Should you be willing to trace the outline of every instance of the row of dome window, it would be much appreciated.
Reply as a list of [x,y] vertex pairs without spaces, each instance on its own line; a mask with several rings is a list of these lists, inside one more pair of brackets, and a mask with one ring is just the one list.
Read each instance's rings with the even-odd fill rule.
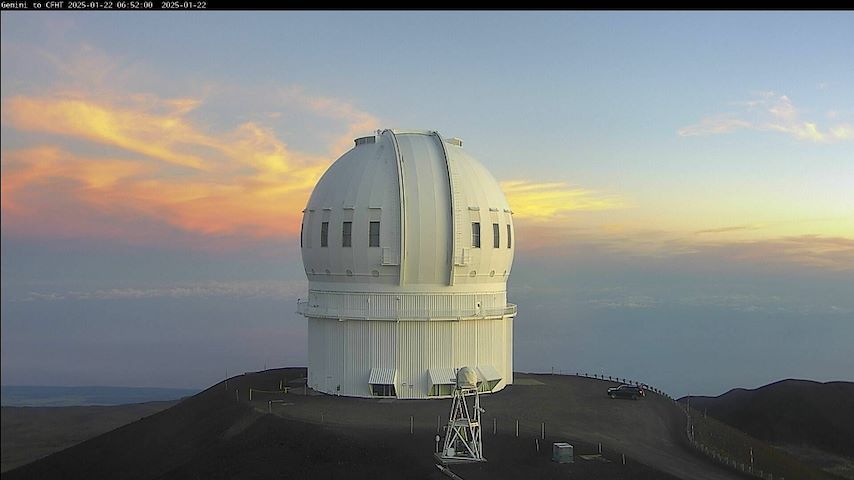
[[[345,269],[345,275],[349,277],[354,277],[354,272],[350,269]],[[314,268],[305,269],[306,274],[318,274]],[[380,277],[380,272],[377,270],[371,270],[371,276],[376,277]],[[477,270],[471,270],[468,275],[473,278],[478,276]],[[326,269],[322,272],[326,275],[333,275],[331,271],[330,269]],[[496,273],[496,270],[492,270],[487,274],[491,277],[495,277]],[[507,278],[508,271],[504,270],[502,276]],[[366,275],[360,274],[355,274],[362,277]],[[338,276],[342,275],[339,273],[333,274]]]
[[[380,247],[380,222],[372,220],[369,224],[369,247]],[[342,247],[352,247],[352,222],[343,222],[342,229]],[[321,247],[328,247],[329,222],[322,222],[321,227]],[[304,247],[303,240],[304,223],[301,224],[300,241],[300,247]]]
[[[480,222],[472,222],[472,248],[481,248],[481,226]],[[493,248],[500,248],[500,225],[497,223],[492,223],[493,237]],[[506,224],[506,248],[512,248],[512,229],[510,224]]]
[[[369,247],[380,247],[380,222],[372,220],[369,224]],[[352,247],[352,222],[346,221],[342,223],[342,247]],[[472,222],[472,248],[481,248],[481,226],[480,222]],[[321,222],[321,247],[328,247],[329,222]],[[493,248],[500,248],[500,224],[493,222]],[[512,229],[510,224],[506,224],[506,248],[512,248]],[[303,247],[303,232],[304,224],[301,224],[300,241],[300,247]]]

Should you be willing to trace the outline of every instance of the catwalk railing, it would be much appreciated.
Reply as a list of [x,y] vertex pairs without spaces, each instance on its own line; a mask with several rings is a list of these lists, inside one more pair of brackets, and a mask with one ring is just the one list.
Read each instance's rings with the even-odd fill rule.
[[297,313],[307,316],[326,318],[337,318],[375,320],[411,320],[481,318],[497,318],[507,316],[515,316],[517,312],[517,305],[509,304],[503,307],[464,308],[458,309],[393,309],[381,312],[373,312],[367,308],[355,309],[321,305],[310,305],[308,301],[298,300],[297,305]]

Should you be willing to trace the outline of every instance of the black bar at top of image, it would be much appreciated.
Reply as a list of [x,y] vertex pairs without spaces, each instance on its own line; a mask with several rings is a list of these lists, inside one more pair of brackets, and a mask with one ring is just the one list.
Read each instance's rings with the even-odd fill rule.
[[[208,10],[231,11],[318,11],[325,10],[348,11],[389,11],[397,9],[337,7],[320,8],[307,4],[303,5],[290,1],[286,7],[271,8],[269,0],[36,0],[0,0],[0,8],[3,12],[18,11],[178,11],[204,11]],[[569,9],[559,9],[540,7],[533,5],[521,10],[515,9],[477,9],[464,5],[456,5],[453,10],[478,11],[601,11],[638,11],[642,10],[679,12],[684,10],[650,3],[642,7],[624,0],[596,1],[587,0],[578,3]],[[748,2],[737,5],[725,3],[709,4],[702,2],[693,4],[692,9],[699,9],[708,12],[726,12],[735,9],[750,9],[768,12],[773,11],[803,11],[803,9],[770,8]],[[829,4],[823,6],[820,2],[807,9],[811,11],[822,10],[843,11]],[[422,11],[449,11],[440,7],[418,9]]]
[[[0,0],[0,10],[5,11],[145,11],[203,11],[207,10],[244,11],[322,11],[326,10],[345,11],[389,11],[395,9],[335,8],[321,8],[313,7],[309,4],[302,5],[291,1],[286,7],[275,8],[270,6],[270,2],[263,0]],[[441,8],[424,9],[423,11],[441,11]]]
[[270,8],[269,3],[261,0],[136,0],[0,0],[0,10],[5,12],[16,11],[171,11],[240,10],[248,11],[257,10],[291,10],[298,9],[299,5],[291,5],[291,8],[284,9]]
[[[0,0],[0,10],[5,11],[130,11],[194,11],[217,10],[252,11],[294,11],[307,10],[318,11],[322,10],[353,11],[376,10],[387,11],[399,9],[335,7],[319,8],[306,3],[289,2],[286,7],[270,7],[270,2],[262,0]],[[572,9],[559,9],[531,6],[521,10],[528,11],[592,11],[637,11],[639,6],[628,2],[616,0],[604,1],[588,1],[577,3]],[[439,6],[431,8],[421,8],[420,11],[446,11],[453,10],[480,11],[521,11],[517,9],[477,9],[464,5],[457,5],[450,9]],[[699,2],[693,8],[715,11],[726,11],[726,3],[713,5]],[[645,6],[639,10],[656,10],[679,11],[662,5],[657,6],[653,3]],[[737,6],[733,3],[732,8],[762,8],[749,3]]]
[[[50,0],[0,0],[0,10],[5,11],[153,11],[167,11],[171,10],[182,11],[224,10],[241,11],[314,11],[333,10],[340,11],[381,10],[385,9],[323,8],[312,7],[308,4],[302,5],[292,2],[286,7],[275,8],[269,6],[269,1],[259,0]],[[442,10],[436,8],[428,10]]]

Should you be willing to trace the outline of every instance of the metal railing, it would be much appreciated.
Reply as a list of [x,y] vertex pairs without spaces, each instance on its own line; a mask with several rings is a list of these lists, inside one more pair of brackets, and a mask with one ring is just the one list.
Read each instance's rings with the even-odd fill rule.
[[452,309],[392,309],[385,311],[378,311],[369,307],[355,308],[340,308],[318,304],[312,305],[306,300],[297,300],[297,313],[307,316],[326,318],[342,318],[388,320],[403,320],[410,319],[417,320],[440,319],[483,318],[494,318],[508,316],[516,316],[518,307],[513,303],[502,307],[491,307]]
[[[703,443],[696,438],[695,425],[691,413],[699,413],[688,405],[684,405],[662,390],[649,385],[640,381],[601,374],[594,374],[575,372],[576,376],[612,381],[620,383],[639,386],[656,393],[671,401],[685,416],[685,438],[691,447],[711,460],[719,464],[747,475],[765,480],[774,480],[774,475],[755,466],[753,462],[746,462],[737,460],[730,451],[720,450]],[[752,460],[754,450],[750,449],[750,455]]]

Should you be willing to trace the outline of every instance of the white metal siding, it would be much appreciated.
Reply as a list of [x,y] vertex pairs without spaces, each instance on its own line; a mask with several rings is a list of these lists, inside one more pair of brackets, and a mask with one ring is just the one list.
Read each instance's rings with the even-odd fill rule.
[[454,293],[362,293],[356,292],[350,293],[314,290],[309,290],[309,304],[318,315],[328,315],[352,318],[384,318],[427,319],[503,315],[508,306],[506,300],[506,291],[494,291]]
[[513,367],[514,363],[513,352],[513,329],[515,317],[509,316],[505,318],[505,334],[504,345],[506,349],[505,358],[506,366],[504,371],[505,375],[505,379],[504,382],[509,385],[513,383]]
[[512,344],[507,332],[512,332],[511,318],[461,320],[457,321],[387,321],[323,319],[308,317],[309,356],[309,386],[324,393],[370,397],[369,382],[372,372],[391,371],[396,373],[395,387],[399,398],[427,398],[433,383],[430,376],[430,370],[447,372],[465,366],[492,366],[502,379],[495,392],[512,382]]

